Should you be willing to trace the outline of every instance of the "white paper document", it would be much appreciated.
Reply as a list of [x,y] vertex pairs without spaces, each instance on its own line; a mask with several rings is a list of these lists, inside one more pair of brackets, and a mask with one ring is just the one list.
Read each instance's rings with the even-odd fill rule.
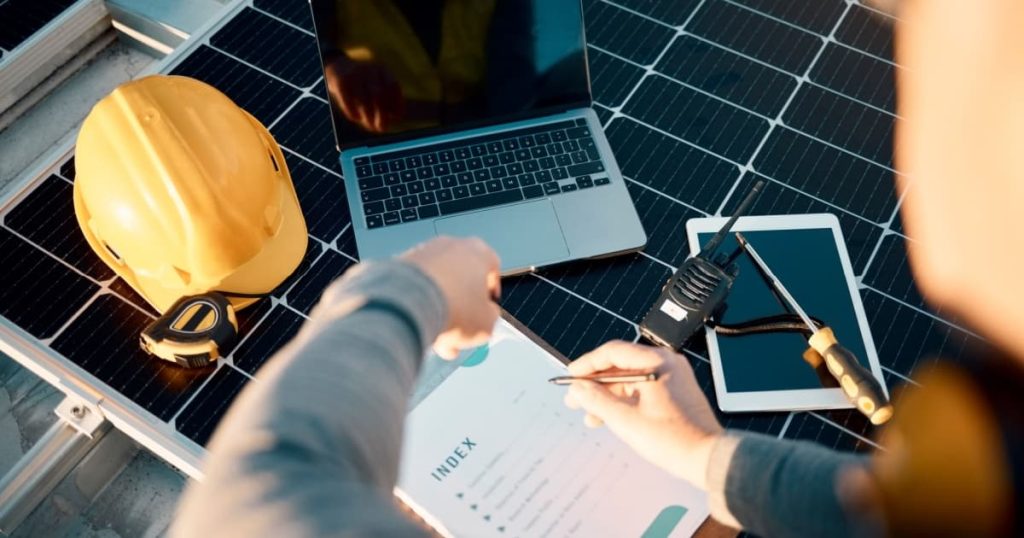
[[673,477],[646,462],[604,428],[593,429],[583,426],[582,413],[564,407],[565,388],[548,384],[547,378],[565,374],[565,367],[542,348],[501,319],[489,345],[479,348],[411,411],[407,422],[397,493],[441,532],[459,537],[632,536],[648,538],[691,535],[708,515],[706,494],[688,483]]

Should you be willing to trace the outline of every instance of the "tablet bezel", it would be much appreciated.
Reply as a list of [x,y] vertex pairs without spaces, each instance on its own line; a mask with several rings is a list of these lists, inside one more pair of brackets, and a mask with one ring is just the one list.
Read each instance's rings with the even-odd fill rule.
[[[843,409],[855,407],[845,397],[840,388],[831,388],[740,392],[730,392],[726,389],[717,334],[708,328],[706,335],[708,354],[711,363],[714,385],[719,407],[724,412],[781,411],[793,411]],[[861,334],[871,372],[880,383],[887,396],[888,392],[856,282],[838,218],[832,213],[741,217],[732,228],[732,232],[797,230],[808,229],[830,229],[833,235]],[[699,252],[698,233],[716,233],[729,218],[723,217],[690,219],[686,227],[691,256]]]

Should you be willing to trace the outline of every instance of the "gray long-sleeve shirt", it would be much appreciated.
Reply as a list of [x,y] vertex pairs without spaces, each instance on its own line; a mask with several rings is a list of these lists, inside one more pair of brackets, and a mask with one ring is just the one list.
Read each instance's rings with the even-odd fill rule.
[[[446,325],[447,307],[436,285],[418,269],[398,261],[362,263],[329,287],[298,336],[269,361],[237,399],[212,438],[204,466],[205,480],[188,486],[171,533],[183,537],[322,536],[355,535],[384,536],[425,534],[421,527],[404,516],[391,496],[397,477],[403,423],[409,398],[424,352]],[[840,466],[857,460],[808,443],[787,442],[763,436],[729,432],[715,447],[707,476],[713,517],[766,536],[842,536],[846,521],[835,494],[835,476]]]

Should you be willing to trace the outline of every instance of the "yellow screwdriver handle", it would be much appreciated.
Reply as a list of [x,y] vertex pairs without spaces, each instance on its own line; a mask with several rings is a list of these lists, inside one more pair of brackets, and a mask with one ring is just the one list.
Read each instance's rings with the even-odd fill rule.
[[828,371],[836,378],[847,398],[875,425],[883,424],[893,416],[893,408],[880,384],[870,371],[862,366],[854,355],[839,344],[831,328],[824,327],[808,339],[811,347],[823,357]]

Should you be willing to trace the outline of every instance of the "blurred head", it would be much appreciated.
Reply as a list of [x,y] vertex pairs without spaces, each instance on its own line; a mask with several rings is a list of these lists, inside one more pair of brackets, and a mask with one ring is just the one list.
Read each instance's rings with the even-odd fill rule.
[[902,211],[906,230],[913,239],[908,245],[911,263],[924,295],[935,304],[951,309],[969,321],[973,327],[1024,361],[1024,279],[1021,275],[1024,262],[1024,29],[1024,3],[1019,0],[988,0],[981,2],[945,0],[906,0],[880,3],[897,5],[896,56],[902,69],[897,80],[899,115],[895,144],[897,168],[907,176],[899,180],[907,190]]

